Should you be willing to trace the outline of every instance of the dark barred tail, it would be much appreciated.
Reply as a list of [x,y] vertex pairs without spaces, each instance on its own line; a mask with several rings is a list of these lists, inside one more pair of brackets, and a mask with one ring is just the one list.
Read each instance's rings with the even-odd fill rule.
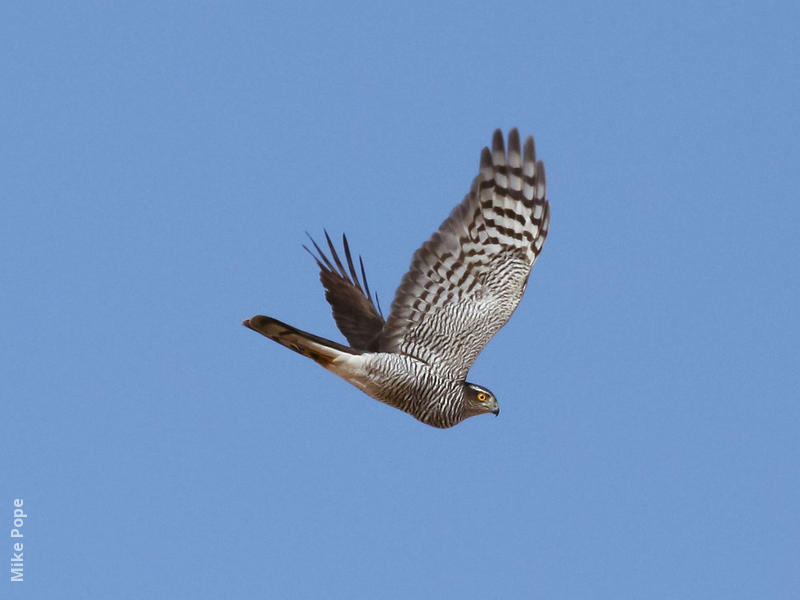
[[243,325],[298,353],[310,358],[327,369],[334,360],[345,354],[354,355],[362,354],[362,352],[335,342],[300,330],[267,316],[258,315],[243,321]]

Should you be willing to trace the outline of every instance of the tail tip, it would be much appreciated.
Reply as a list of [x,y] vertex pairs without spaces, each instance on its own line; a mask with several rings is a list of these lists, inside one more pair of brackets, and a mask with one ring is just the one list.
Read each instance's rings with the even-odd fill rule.
[[266,326],[269,325],[272,320],[269,318],[262,315],[257,315],[245,320],[242,323],[242,325],[256,332],[263,333]]

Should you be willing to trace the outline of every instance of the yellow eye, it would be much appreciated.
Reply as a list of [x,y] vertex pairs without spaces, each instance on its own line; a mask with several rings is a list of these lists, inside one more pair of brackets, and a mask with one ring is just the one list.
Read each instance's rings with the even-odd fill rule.
[[477,399],[481,402],[482,402],[486,401],[487,397],[487,396],[485,393],[481,392],[479,392],[477,396]]

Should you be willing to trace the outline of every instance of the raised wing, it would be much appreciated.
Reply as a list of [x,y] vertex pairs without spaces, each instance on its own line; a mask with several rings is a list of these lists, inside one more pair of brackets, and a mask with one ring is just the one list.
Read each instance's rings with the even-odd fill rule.
[[509,152],[506,156],[502,133],[495,130],[491,153],[488,148],[482,149],[479,174],[474,180],[470,191],[435,233],[414,254],[409,271],[403,278],[395,296],[380,342],[380,351],[402,353],[418,358],[444,374],[463,379],[477,356],[489,340],[508,320],[520,301],[531,269],[546,240],[550,216],[546,194],[544,165],[536,160],[533,138],[528,136],[521,154],[519,134],[515,128],[508,133]]
[[325,289],[325,297],[331,306],[333,316],[337,326],[347,339],[352,348],[365,351],[377,351],[379,339],[385,321],[376,307],[377,296],[372,300],[366,277],[363,262],[359,256],[359,264],[361,272],[361,283],[355,268],[346,237],[343,234],[343,247],[348,270],[345,269],[327,232],[325,234],[333,264],[313,239],[309,237],[317,253],[312,252],[308,247],[304,247],[316,261],[320,269],[320,279]]

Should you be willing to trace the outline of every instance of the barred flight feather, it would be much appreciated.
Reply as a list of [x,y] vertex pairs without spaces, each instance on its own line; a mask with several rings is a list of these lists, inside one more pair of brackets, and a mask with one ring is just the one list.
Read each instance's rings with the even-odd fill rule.
[[404,353],[420,358],[457,377],[465,376],[478,354],[489,340],[508,320],[521,299],[528,274],[541,249],[549,228],[549,204],[546,199],[543,164],[536,161],[533,139],[528,137],[521,151],[518,131],[513,128],[509,134],[507,155],[500,130],[495,132],[491,151],[485,147],[481,154],[479,175],[474,180],[470,192],[412,259],[411,266],[398,288],[380,342],[380,351]]

